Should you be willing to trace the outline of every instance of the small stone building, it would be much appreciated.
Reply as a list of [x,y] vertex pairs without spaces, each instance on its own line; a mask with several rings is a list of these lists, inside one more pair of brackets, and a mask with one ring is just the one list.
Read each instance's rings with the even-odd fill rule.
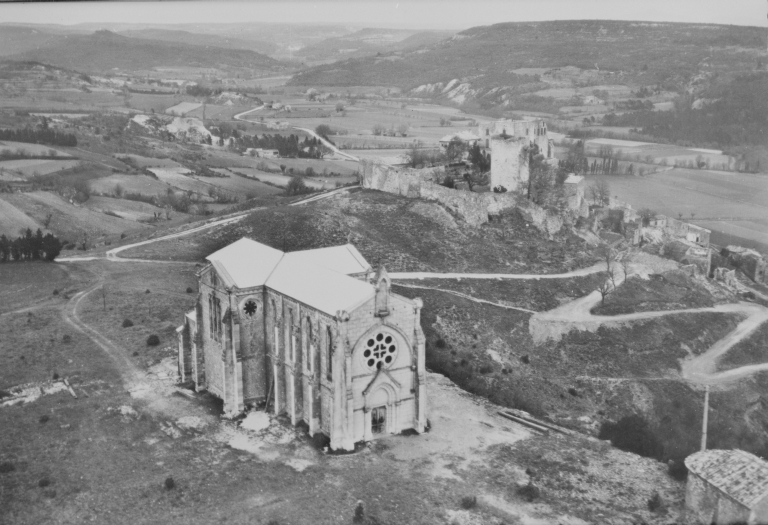
[[768,463],[753,455],[741,450],[707,450],[693,454],[685,459],[685,464],[689,471],[686,490],[686,518],[690,524],[721,525],[743,523],[751,525],[768,523]]
[[332,449],[352,450],[357,442],[410,429],[423,432],[426,426],[426,399],[424,337],[420,324],[421,299],[411,299],[392,293],[386,271],[382,268],[374,275],[370,265],[352,245],[286,253],[244,238],[206,257],[209,263],[198,272],[199,294],[195,310],[186,314],[179,330],[178,362],[181,380],[193,382],[197,390],[206,390],[224,401],[224,413],[235,416],[249,406],[265,404],[269,411],[287,416],[294,425],[305,422],[311,435],[322,433],[329,437]]

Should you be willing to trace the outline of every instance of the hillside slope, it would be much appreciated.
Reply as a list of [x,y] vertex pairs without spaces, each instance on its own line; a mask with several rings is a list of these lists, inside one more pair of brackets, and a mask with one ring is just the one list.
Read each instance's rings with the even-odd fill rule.
[[9,57],[18,60],[30,60],[81,71],[92,72],[106,71],[116,68],[127,70],[139,70],[162,66],[175,66],[224,68],[231,67],[256,69],[279,70],[284,67],[280,62],[262,54],[252,51],[209,46],[208,47],[163,41],[125,37],[109,31],[98,31],[90,35],[64,35],[56,36],[47,41],[44,46],[15,54]]
[[643,85],[668,84],[672,87],[685,84],[703,68],[721,73],[754,69],[757,59],[765,53],[764,29],[753,27],[614,21],[554,21],[535,23],[507,23],[471,28],[435,44],[392,56],[360,58],[312,68],[296,75],[290,82],[295,85],[391,85],[405,89],[423,88],[421,93],[435,95],[428,89],[430,84],[468,84],[464,89],[473,98],[487,97],[497,102],[504,93],[531,92],[544,88],[535,84],[535,73],[525,76],[514,72],[520,68],[554,68],[573,66],[586,70],[598,70],[609,75],[613,83],[635,82]]
[[232,37],[198,33],[181,30],[173,30],[157,28],[142,29],[121,31],[118,33],[127,37],[147,40],[164,41],[197,46],[209,46],[230,49],[248,50],[267,55],[277,52],[278,47],[269,41],[259,40],[248,40]]

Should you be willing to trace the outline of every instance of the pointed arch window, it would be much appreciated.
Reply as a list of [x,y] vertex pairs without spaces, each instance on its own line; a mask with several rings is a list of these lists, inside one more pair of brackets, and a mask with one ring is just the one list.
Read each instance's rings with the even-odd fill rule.
[[328,381],[332,380],[333,376],[333,345],[331,329],[329,326],[326,330],[326,374]]

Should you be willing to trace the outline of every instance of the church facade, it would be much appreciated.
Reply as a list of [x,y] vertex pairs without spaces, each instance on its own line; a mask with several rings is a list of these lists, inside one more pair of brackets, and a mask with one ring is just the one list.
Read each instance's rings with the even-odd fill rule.
[[209,263],[198,272],[199,293],[195,309],[184,316],[184,324],[178,328],[178,362],[181,381],[192,381],[197,390],[206,390],[224,401],[224,413],[234,416],[250,406],[263,405],[273,413],[286,415],[294,425],[305,422],[311,435],[326,434],[334,450],[354,450],[355,443],[410,429],[423,432],[426,426],[426,399],[424,337],[420,324],[421,299],[410,299],[390,292],[390,280],[382,267],[376,273],[353,245],[286,253],[244,238],[206,257]]

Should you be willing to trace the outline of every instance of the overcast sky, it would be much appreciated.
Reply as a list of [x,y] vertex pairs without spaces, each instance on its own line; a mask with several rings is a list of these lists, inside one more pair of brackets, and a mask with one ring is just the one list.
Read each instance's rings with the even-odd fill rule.
[[312,2],[287,0],[273,1],[258,0],[235,2],[215,1],[187,1],[48,3],[0,3],[0,21],[12,22],[72,24],[87,22],[160,23],[251,22],[320,23],[375,27],[405,27],[447,29],[459,29],[502,22],[565,19],[601,19],[694,22],[766,26],[767,0],[467,0],[463,1],[405,0],[384,1],[372,0],[337,1],[329,0]]

